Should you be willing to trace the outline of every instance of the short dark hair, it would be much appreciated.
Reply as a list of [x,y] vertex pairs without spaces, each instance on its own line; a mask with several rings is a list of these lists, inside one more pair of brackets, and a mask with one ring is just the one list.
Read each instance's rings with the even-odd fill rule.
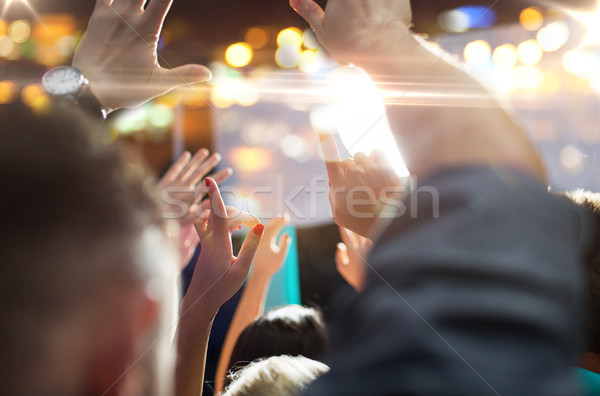
[[37,384],[30,374],[48,354],[48,338],[53,329],[76,313],[92,312],[96,304],[101,304],[106,295],[117,290],[128,290],[144,281],[144,271],[136,261],[136,246],[143,231],[151,225],[160,226],[161,220],[154,201],[143,186],[143,180],[128,170],[122,157],[115,148],[105,144],[96,127],[72,109],[54,109],[44,114],[36,113],[22,104],[0,105],[2,128],[0,135],[0,205],[3,214],[0,224],[2,247],[0,251],[0,353],[0,371],[5,380],[0,388],[1,394],[34,394],[45,384]]
[[[322,314],[318,309],[292,305],[285,305],[271,310],[255,320],[244,329],[238,338],[232,353],[229,364],[229,373],[234,373],[253,361],[257,359],[283,355],[300,356],[319,361],[324,361],[328,355],[329,344],[327,332]],[[226,386],[230,381],[229,375],[226,381]]]
[[590,214],[591,237],[585,247],[583,259],[585,282],[585,300],[587,315],[587,350],[595,353],[600,354],[600,193],[595,193],[583,190],[576,190],[565,193],[569,198],[578,205],[586,210]]

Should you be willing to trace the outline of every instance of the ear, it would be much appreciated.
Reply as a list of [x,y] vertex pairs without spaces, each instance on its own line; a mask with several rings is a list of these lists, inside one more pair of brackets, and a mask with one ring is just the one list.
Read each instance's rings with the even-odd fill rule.
[[157,325],[159,313],[159,303],[148,296],[145,290],[139,290],[122,293],[107,304],[111,305],[106,311],[101,325],[93,341],[95,346],[92,360],[90,376],[90,387],[92,394],[117,395],[123,394],[124,389],[134,389],[140,386],[140,376],[143,375],[142,368],[149,348],[153,341],[151,338],[154,334],[153,330]]

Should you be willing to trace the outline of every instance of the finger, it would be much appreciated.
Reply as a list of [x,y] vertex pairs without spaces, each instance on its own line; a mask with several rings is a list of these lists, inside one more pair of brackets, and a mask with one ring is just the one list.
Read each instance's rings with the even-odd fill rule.
[[[188,185],[192,185],[196,184],[210,172],[214,168],[219,164],[222,158],[219,153],[215,153],[208,158],[208,159],[197,162],[193,167],[190,167],[190,172],[186,177],[184,182]],[[216,181],[212,175],[211,177]]]
[[391,163],[387,157],[381,149],[378,148],[374,150],[373,151],[370,156],[373,161],[374,162],[380,165],[382,165],[389,168],[393,168]]
[[228,179],[233,175],[233,169],[231,168],[225,168],[210,176],[220,185],[221,184]]
[[257,250],[263,236],[265,227],[261,224],[256,224],[248,234],[240,250],[240,252],[232,267],[232,271],[235,271],[242,276],[247,277],[249,272]]
[[[289,216],[283,216],[275,218],[269,222],[266,226],[265,231],[265,237],[271,238],[275,238],[279,235],[281,231],[290,221]],[[275,245],[275,241],[272,241],[273,245]]]
[[199,216],[198,214],[198,218],[194,223],[194,227],[199,238],[201,242],[202,241],[207,231],[208,221],[208,220],[210,216],[210,210],[204,210]]
[[279,242],[277,245],[278,258],[281,262],[282,261],[287,257],[290,247],[291,247],[292,239],[290,235],[286,233],[284,233],[279,240]]
[[336,258],[336,264],[339,272],[343,271],[343,267],[349,265],[350,262],[348,252],[347,246],[343,243],[338,243],[337,246],[335,260]]
[[193,173],[197,170],[198,166],[204,162],[209,155],[209,151],[203,147],[202,149],[198,150],[184,168],[180,171],[180,180],[185,183]]
[[[203,206],[202,205],[207,190],[204,183],[201,183],[197,185],[195,193],[196,198],[191,208]],[[232,176],[233,172],[233,171],[230,167],[220,171],[210,176],[216,182],[220,185],[225,181]]]
[[368,166],[372,164],[371,160],[363,153],[362,152],[358,152],[354,157],[354,161],[358,164],[362,166]]
[[155,82],[163,91],[167,92],[175,88],[192,85],[210,80],[212,77],[210,70],[204,66],[191,64],[170,69],[162,68],[158,69]]
[[347,158],[342,161],[342,168],[346,171],[350,170],[351,169],[357,165],[357,163],[353,160],[355,159]]
[[160,31],[160,30],[172,4],[173,0],[150,0],[150,2],[146,9],[145,14],[149,20],[149,23],[156,25],[156,31]]
[[260,223],[260,220],[256,217],[248,213],[233,207],[227,206],[226,208],[228,216],[229,229],[232,230],[238,229],[242,225],[246,226],[251,229],[255,226]]
[[187,151],[182,154],[174,164],[173,163],[161,180],[165,182],[171,182],[177,179],[178,176],[184,168],[189,161],[192,155]]
[[342,241],[346,246],[346,247],[350,247],[353,248],[357,246],[358,241],[358,237],[355,233],[348,229],[344,227],[340,227],[340,233]]
[[205,182],[208,188],[208,192],[211,205],[211,214],[208,223],[208,231],[212,231],[217,238],[229,238],[229,231],[226,208],[220,193],[218,186],[212,178],[206,178]]
[[311,0],[290,0],[290,4],[294,10],[306,20],[310,24],[312,28],[316,31],[320,30],[325,16],[325,12],[323,10],[318,4]]
[[337,183],[345,173],[342,167],[340,157],[333,134],[328,131],[319,131],[319,136],[326,166],[330,181],[332,185],[337,185]]
[[100,9],[108,7],[111,5],[111,0],[96,0],[95,7],[96,9]]

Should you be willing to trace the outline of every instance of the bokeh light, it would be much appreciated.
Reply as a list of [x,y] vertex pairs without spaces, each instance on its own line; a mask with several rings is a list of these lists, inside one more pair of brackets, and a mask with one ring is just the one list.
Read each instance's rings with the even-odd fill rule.
[[158,105],[154,104],[151,108],[149,112],[149,121],[152,126],[163,129],[169,127],[172,123],[174,119],[174,115],[172,110],[168,107],[164,105]]
[[523,27],[529,30],[534,31],[539,29],[543,26],[544,20],[544,16],[542,10],[536,7],[530,7],[521,11],[520,16],[520,22]]
[[23,43],[28,40],[31,34],[31,27],[28,21],[23,19],[17,20],[12,22],[8,27],[8,37],[16,43]]
[[8,24],[5,20],[0,18],[0,37],[6,36],[8,32]]
[[226,51],[225,56],[226,61],[230,66],[238,68],[247,66],[251,62],[253,58],[253,51],[251,47],[246,43],[237,43],[229,46]]
[[445,30],[449,32],[456,33],[462,33],[467,31],[470,27],[470,17],[464,12],[456,9],[441,13],[438,18],[438,22],[441,27]]
[[560,151],[559,158],[562,165],[565,169],[571,173],[578,173],[582,171],[584,167],[584,162],[582,153],[574,146],[566,146]]
[[515,84],[517,88],[524,90],[534,90],[540,87],[544,82],[544,74],[538,67],[529,65],[517,67],[514,71],[515,75]]
[[589,60],[587,54],[583,51],[576,49],[564,53],[563,60],[563,66],[565,70],[569,73],[576,75],[582,74],[587,67],[586,65]]
[[13,82],[7,81],[0,81],[0,104],[5,104],[13,102],[18,92],[18,88]]
[[485,66],[489,62],[491,54],[491,49],[490,44],[483,40],[478,40],[470,43],[465,47],[464,54],[464,58],[466,62],[474,66]]
[[522,63],[525,65],[537,65],[541,60],[543,56],[543,51],[542,49],[536,40],[528,40],[523,42],[518,46],[517,50],[517,54],[520,61]]
[[496,67],[505,68],[511,69],[511,68],[515,67],[518,61],[517,49],[514,45],[510,44],[504,44],[495,48],[493,55],[493,60]]
[[542,49],[547,52],[553,52],[558,50],[564,46],[568,42],[570,34],[568,25],[562,21],[558,21],[550,24],[540,30],[537,35],[537,41]]
[[21,94],[21,99],[24,104],[32,108],[37,111],[43,111],[47,109],[50,104],[50,100],[45,92],[41,86],[37,84],[27,85],[22,91]]
[[235,149],[234,149],[229,157],[231,160],[235,169],[244,172],[256,172],[261,171],[269,167],[271,163],[271,155],[267,150],[256,147],[252,148],[248,147],[240,147]]
[[301,58],[301,53],[299,48],[292,44],[288,44],[279,48],[276,52],[275,58],[278,66],[282,68],[293,68],[299,65]]
[[302,46],[303,42],[303,33],[300,29],[293,27],[287,28],[282,30],[278,35],[277,39],[277,43],[279,47],[292,46],[298,49]]
[[320,69],[319,55],[318,55],[317,51],[311,50],[306,50],[302,52],[299,64],[299,68],[304,72],[309,73],[313,73],[319,71]]
[[256,49],[260,49],[264,47],[269,43],[270,37],[268,32],[264,28],[260,27],[253,27],[248,29],[245,35],[245,40],[252,48]]

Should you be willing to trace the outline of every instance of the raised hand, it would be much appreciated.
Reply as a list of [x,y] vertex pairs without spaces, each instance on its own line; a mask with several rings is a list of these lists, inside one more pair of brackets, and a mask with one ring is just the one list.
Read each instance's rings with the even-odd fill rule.
[[401,180],[389,165],[380,152],[375,152],[369,157],[362,153],[358,153],[353,159],[345,159],[342,163],[333,135],[329,132],[320,132],[321,142],[330,183],[330,191],[329,198],[335,223],[365,237],[369,237],[372,227],[382,213],[388,211],[385,204],[388,199],[396,199],[405,192]]
[[281,269],[291,245],[291,238],[286,232],[277,240],[282,230],[291,222],[288,215],[274,219],[266,225],[263,239],[258,249],[256,256],[252,277],[260,277],[269,280]]
[[92,91],[108,112],[124,107],[134,107],[163,94],[177,87],[205,81],[211,78],[211,73],[206,67],[199,65],[187,65],[169,69],[159,66],[157,53],[159,36],[172,0],[151,0],[144,11],[145,0],[96,0],[96,6],[89,22],[88,27],[74,55],[73,66],[79,68],[90,82]]
[[184,298],[184,306],[198,299],[204,300],[204,307],[208,306],[210,311],[216,313],[219,307],[231,298],[241,287],[249,272],[264,231],[264,226],[260,224],[255,225],[248,234],[237,258],[233,254],[229,217],[217,184],[213,179],[207,177],[206,181],[211,207],[211,211],[207,220],[199,219],[195,224],[196,229],[202,245],[202,249],[191,282],[188,292]]
[[335,257],[337,270],[342,276],[356,291],[360,292],[363,288],[366,276],[367,268],[367,264],[366,260],[373,245],[372,241],[357,234],[343,227],[340,227],[340,234],[343,242],[338,244]]
[[[209,151],[205,149],[199,149],[193,157],[186,151],[169,169],[159,182],[158,187],[161,199],[165,205],[164,217],[178,219],[183,227],[190,224],[196,219],[196,215],[206,209],[210,209],[210,203],[202,200],[208,191],[203,181],[204,177],[222,160],[220,154],[216,153],[209,156]],[[232,168],[226,168],[210,176],[219,184],[228,179],[233,173]]]
[[[389,42],[390,34],[397,35],[396,39],[400,40],[406,37],[410,37],[409,27],[412,19],[412,14],[409,0],[329,0],[324,11],[314,0],[290,0],[291,5],[312,27],[321,43],[336,60],[347,62],[356,62],[358,57],[365,56],[385,48],[379,48]],[[385,34],[385,41],[381,36]]]

